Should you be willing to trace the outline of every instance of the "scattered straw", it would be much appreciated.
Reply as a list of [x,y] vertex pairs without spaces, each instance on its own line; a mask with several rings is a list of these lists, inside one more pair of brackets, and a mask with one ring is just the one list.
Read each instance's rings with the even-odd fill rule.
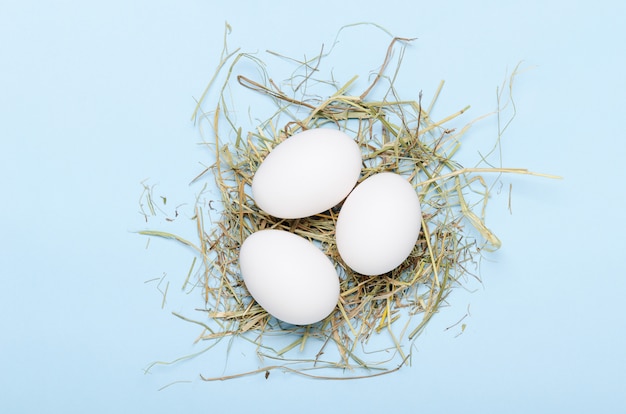
[[[454,160],[462,138],[473,122],[458,130],[446,125],[465,112],[468,106],[440,120],[431,119],[431,111],[442,89],[443,82],[425,108],[420,94],[413,100],[401,99],[394,84],[406,46],[412,39],[394,37],[391,41],[379,69],[364,91],[353,91],[356,77],[342,83],[317,78],[320,67],[329,54],[323,51],[312,59],[301,61],[289,58],[296,66],[293,77],[279,84],[273,81],[259,57],[238,51],[229,52],[225,41],[217,72],[200,98],[194,116],[194,121],[209,123],[212,137],[205,143],[215,161],[193,180],[198,181],[214,178],[220,199],[207,202],[198,197],[194,218],[199,240],[193,242],[171,233],[153,230],[140,232],[145,235],[172,239],[194,250],[195,257],[183,286],[192,284],[202,289],[202,305],[196,317],[175,315],[202,328],[198,341],[214,344],[222,339],[236,337],[255,343],[261,367],[247,372],[215,377],[201,376],[206,380],[222,380],[258,373],[268,374],[274,369],[315,377],[340,379],[359,378],[393,372],[410,362],[412,344],[454,288],[473,276],[482,251],[500,248],[500,240],[486,227],[484,213],[491,189],[482,175],[507,173],[541,175],[519,168],[495,168],[483,161],[474,168],[465,168]],[[364,159],[361,181],[377,172],[392,171],[407,177],[418,193],[423,211],[422,232],[410,256],[400,267],[382,276],[366,277],[353,272],[343,264],[335,245],[334,232],[339,206],[315,216],[294,220],[277,219],[260,211],[250,196],[249,188],[254,174],[265,157],[276,145],[297,132],[321,126],[333,127],[352,135],[361,147]],[[316,243],[336,265],[341,279],[341,295],[336,311],[319,323],[304,327],[287,325],[271,317],[253,301],[243,284],[238,266],[238,252],[243,240],[253,232],[270,228],[290,231]],[[276,108],[271,116],[246,132],[236,124],[227,91],[237,87],[247,88],[267,97],[267,102]],[[245,60],[258,68],[260,80],[237,74],[238,65]],[[224,79],[210,111],[203,111],[213,90],[218,86],[217,79]],[[209,213],[216,200],[222,209],[219,218],[207,225]],[[327,98],[320,98],[316,85],[334,90]],[[272,349],[278,335],[285,341],[282,349]],[[380,346],[382,336],[388,342],[379,349],[370,350],[370,342]],[[500,89],[496,114],[500,115]],[[149,197],[148,210],[155,211]]]

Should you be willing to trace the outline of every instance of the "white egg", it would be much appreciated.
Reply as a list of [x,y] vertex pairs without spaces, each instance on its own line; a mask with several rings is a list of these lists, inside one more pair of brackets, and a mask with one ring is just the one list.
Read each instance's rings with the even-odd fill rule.
[[421,226],[421,210],[418,196],[412,185],[403,177],[394,173],[380,173],[367,178],[355,188],[345,201],[340,211],[336,225],[336,242],[339,253],[344,262],[354,271],[364,275],[378,275],[391,271],[402,263],[409,255],[416,244]]
[[288,138],[275,147],[264,160],[253,177],[252,188],[253,198],[258,207],[270,215],[281,218],[293,219],[315,215],[333,207],[343,200],[354,187],[360,174],[362,161],[360,148],[353,138],[340,131],[326,128],[318,128],[304,131]]
[[330,259],[317,247],[307,239],[286,231],[276,230],[262,230],[252,234],[246,238],[240,249],[239,263],[242,276],[248,290],[257,303],[273,316],[285,322],[296,325],[306,325],[320,321],[330,314],[337,304],[340,290],[338,274]]

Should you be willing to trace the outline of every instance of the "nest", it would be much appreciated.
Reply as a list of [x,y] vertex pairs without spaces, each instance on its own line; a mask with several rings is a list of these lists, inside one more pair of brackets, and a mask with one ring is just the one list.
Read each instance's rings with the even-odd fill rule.
[[[320,67],[331,54],[323,51],[312,59],[303,61],[291,59],[296,68],[288,80],[276,84],[258,57],[237,51],[229,52],[226,42],[216,74],[199,101],[194,117],[196,121],[209,123],[211,138],[203,142],[213,156],[213,163],[193,180],[199,182],[213,177],[220,199],[207,201],[202,197],[196,198],[194,218],[198,239],[192,242],[173,233],[157,230],[141,231],[145,235],[172,239],[194,250],[194,259],[185,284],[192,283],[203,298],[196,317],[175,315],[202,328],[197,341],[209,343],[208,349],[225,338],[235,338],[251,342],[261,363],[255,369],[224,376],[201,375],[204,380],[227,379],[254,373],[268,373],[273,369],[314,377],[344,379],[388,374],[410,364],[412,345],[427,324],[443,305],[454,287],[462,285],[470,278],[477,278],[477,265],[483,252],[500,248],[500,241],[485,225],[485,209],[493,183],[488,184],[483,174],[532,173],[523,169],[497,168],[487,164],[484,157],[476,166],[467,169],[454,160],[462,138],[475,120],[458,129],[447,125],[466,111],[467,107],[439,120],[431,119],[431,111],[441,91],[442,82],[427,105],[423,104],[421,91],[413,100],[402,100],[394,84],[407,45],[412,39],[393,37],[381,63],[364,90],[354,93],[355,77],[343,83],[318,78]],[[368,277],[355,273],[342,263],[335,244],[334,229],[340,206],[314,216],[295,220],[278,219],[261,211],[250,196],[251,179],[267,154],[278,144],[297,132],[323,126],[336,128],[352,136],[362,149],[363,165],[360,181],[383,170],[401,174],[413,184],[421,202],[423,218],[419,239],[408,259],[399,267],[384,275]],[[296,234],[316,243],[333,262],[340,276],[341,295],[335,311],[321,322],[307,326],[290,325],[273,318],[253,300],[242,281],[238,266],[238,249],[247,236],[262,229],[282,229]],[[244,87],[263,95],[274,110],[268,118],[246,131],[236,121],[227,98],[229,89]],[[260,80],[236,73],[241,61],[251,62],[258,70]],[[209,111],[200,109],[209,105],[211,93],[219,84],[220,74],[222,83]],[[316,92],[316,85],[333,91],[324,99]],[[498,114],[503,87],[498,94]]]

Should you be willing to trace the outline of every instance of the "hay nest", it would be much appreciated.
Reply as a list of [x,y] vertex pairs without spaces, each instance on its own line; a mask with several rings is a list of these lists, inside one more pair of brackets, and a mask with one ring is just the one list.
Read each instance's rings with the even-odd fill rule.
[[[203,329],[197,341],[212,343],[235,337],[252,342],[261,361],[258,368],[225,376],[202,376],[204,380],[225,379],[277,369],[312,377],[345,379],[373,376],[393,372],[410,363],[413,342],[443,304],[453,288],[475,276],[482,251],[500,248],[500,241],[485,225],[484,212],[494,180],[489,185],[482,175],[508,173],[533,174],[523,169],[494,168],[483,160],[470,169],[454,161],[463,136],[475,120],[460,128],[447,127],[449,123],[469,108],[464,108],[440,120],[431,119],[430,113],[441,91],[442,83],[428,104],[424,106],[421,93],[409,100],[402,99],[394,84],[407,45],[412,39],[392,37],[380,66],[364,90],[354,93],[355,77],[343,83],[317,78],[320,67],[331,54],[322,51],[312,59],[303,61],[291,59],[296,68],[288,80],[276,84],[259,57],[236,50],[230,53],[225,42],[217,72],[199,101],[194,116],[195,121],[209,123],[211,138],[204,142],[214,158],[212,164],[192,181],[202,181],[212,177],[219,192],[219,200],[204,201],[202,197],[196,199],[194,219],[198,237],[197,241],[190,241],[172,233],[158,230],[145,230],[141,234],[172,239],[194,249],[194,259],[187,278],[202,292],[202,306],[194,318],[175,313],[180,318],[198,325]],[[276,145],[297,132],[329,125],[353,136],[363,151],[363,169],[359,182],[376,173],[390,171],[403,175],[412,183],[419,196],[423,213],[422,229],[418,241],[408,259],[392,272],[376,277],[366,277],[353,272],[341,262],[334,239],[335,224],[340,206],[315,216],[294,220],[278,219],[261,212],[249,194],[252,178],[264,158]],[[288,325],[272,317],[252,299],[242,281],[238,266],[238,251],[244,239],[253,232],[269,228],[290,231],[317,244],[334,263],[340,276],[341,294],[336,310],[321,322],[307,326]],[[274,109],[270,117],[246,131],[233,118],[227,91],[237,87],[250,89],[265,96]],[[251,62],[262,76],[255,80],[236,72],[241,61]],[[333,93],[322,99],[315,86],[332,89]],[[211,93],[217,88],[217,97],[210,103]],[[219,217],[206,219],[217,210]],[[498,95],[498,114],[500,109],[501,88]],[[211,104],[210,111],[201,110]]]

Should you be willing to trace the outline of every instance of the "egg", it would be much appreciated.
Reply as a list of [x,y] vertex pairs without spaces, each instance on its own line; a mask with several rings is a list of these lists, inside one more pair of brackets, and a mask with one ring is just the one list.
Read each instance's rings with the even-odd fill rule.
[[246,287],[255,301],[274,317],[288,323],[296,325],[308,325],[322,320],[334,310],[339,298],[340,287],[338,274],[332,262],[316,245],[304,238],[290,232],[279,230],[260,230],[247,237],[240,248],[239,257],[240,270]]
[[385,172],[370,176],[358,185],[347,198],[342,206],[336,222],[336,243],[338,251],[344,263],[357,273],[371,276],[386,273],[397,267],[409,256],[417,241],[421,225],[421,210],[418,196],[412,185],[403,176],[393,173]]
[[279,218],[292,219],[310,216],[326,211],[341,202],[355,186],[360,175],[362,161],[360,148],[354,139],[341,131],[327,128],[316,128],[297,133],[283,141],[272,150],[263,161],[254,175],[252,183],[252,194],[254,201],[259,208],[269,214]]

